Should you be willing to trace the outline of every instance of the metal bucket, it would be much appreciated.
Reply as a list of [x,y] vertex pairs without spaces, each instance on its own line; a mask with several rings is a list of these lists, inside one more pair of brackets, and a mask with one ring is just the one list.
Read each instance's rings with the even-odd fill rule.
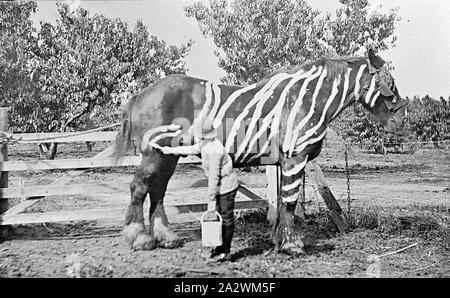
[[218,215],[219,221],[204,221],[204,217],[208,212],[203,213],[201,219],[202,241],[202,246],[211,247],[219,246],[222,245],[222,218],[220,214],[216,211],[215,213]]

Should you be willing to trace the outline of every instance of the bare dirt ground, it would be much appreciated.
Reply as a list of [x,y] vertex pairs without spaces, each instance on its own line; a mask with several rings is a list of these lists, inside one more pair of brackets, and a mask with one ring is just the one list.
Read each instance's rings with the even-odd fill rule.
[[[273,253],[269,237],[270,225],[265,221],[265,210],[238,211],[237,226],[232,248],[235,261],[224,264],[209,264],[200,258],[201,241],[198,215],[190,216],[191,222],[181,222],[183,218],[170,218],[173,230],[184,239],[184,245],[176,249],[159,248],[152,251],[131,251],[120,235],[121,223],[108,221],[55,223],[16,226],[9,239],[0,244],[0,277],[260,277],[365,277],[371,274],[383,277],[450,277],[450,160],[450,149],[421,149],[414,154],[401,154],[375,155],[354,149],[349,154],[352,210],[354,229],[345,235],[339,235],[326,213],[324,202],[320,201],[308,181],[306,189],[308,219],[298,226],[304,236],[305,254],[296,256]],[[128,190],[112,195],[46,197],[25,212],[38,212],[126,206],[129,199]],[[343,148],[329,143],[324,149],[318,161],[323,167],[326,178],[343,209],[347,211],[347,188]],[[132,181],[133,167],[121,169],[88,170],[72,183],[93,183],[103,181]],[[10,173],[10,186],[18,185],[22,178],[26,185],[48,184],[65,174],[61,171]],[[200,188],[181,192],[167,191],[166,205],[202,202],[204,190]],[[71,158],[93,156],[104,148],[106,144],[96,144],[92,153],[81,144],[61,147],[57,158]],[[10,159],[37,159],[36,149],[32,147],[20,150],[10,147]],[[175,179],[202,177],[203,173],[191,166],[180,166],[175,175]],[[265,196],[264,185],[250,187],[259,195]],[[411,245],[415,245],[398,253],[381,256]],[[264,174],[264,169],[255,169],[251,174]],[[244,170],[239,175],[249,175]]]

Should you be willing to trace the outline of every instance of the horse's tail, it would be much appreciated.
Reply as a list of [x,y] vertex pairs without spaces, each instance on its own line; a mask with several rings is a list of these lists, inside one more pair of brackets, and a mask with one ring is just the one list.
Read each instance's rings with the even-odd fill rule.
[[116,163],[117,163],[121,156],[123,156],[129,149],[133,148],[134,144],[132,135],[131,120],[131,110],[134,100],[136,97],[134,94],[129,100],[122,113],[122,117],[121,121],[122,121],[120,129],[116,136],[113,153],[112,152],[112,157]]

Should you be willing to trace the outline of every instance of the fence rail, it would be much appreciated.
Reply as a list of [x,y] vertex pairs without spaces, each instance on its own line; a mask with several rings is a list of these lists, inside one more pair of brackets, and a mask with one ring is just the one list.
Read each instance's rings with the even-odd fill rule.
[[[141,162],[141,156],[123,156],[117,163],[111,158],[100,158],[95,159],[91,158],[71,159],[23,161],[4,161],[1,171],[5,172],[20,171],[55,170],[72,169],[106,168],[111,167],[138,166]],[[200,164],[200,159],[193,157],[188,157],[186,158],[181,158],[178,163],[183,164]]]
[[[52,222],[80,221],[87,220],[121,219],[125,217],[126,208],[112,208],[110,209],[95,209],[71,211],[63,211],[39,213],[32,213],[16,214],[12,216],[3,216],[1,224],[4,225],[31,224],[35,223]],[[203,212],[207,210],[207,204],[205,203],[190,204],[169,206],[165,207],[166,212],[169,217],[175,216],[181,214]],[[235,201],[235,209],[240,209],[263,208],[268,206],[268,201],[263,199],[253,200]]]
[[107,142],[114,141],[117,131],[110,131],[108,132],[92,132],[84,134],[75,134],[70,132],[58,133],[20,133],[14,134],[14,138],[18,139],[20,143],[37,143],[35,144],[44,143],[56,142],[61,143],[86,142]]
[[[51,185],[47,186],[43,185],[20,187],[12,187],[0,189],[0,199],[31,197],[58,196],[84,194],[88,195],[99,194],[107,194],[128,191],[129,186],[129,182],[112,182],[108,183],[86,184],[64,185]],[[179,190],[194,187],[207,187],[208,179],[175,179],[168,182],[168,190]],[[266,181],[265,177],[258,176],[245,177],[240,177],[239,180],[243,185],[263,185]]]

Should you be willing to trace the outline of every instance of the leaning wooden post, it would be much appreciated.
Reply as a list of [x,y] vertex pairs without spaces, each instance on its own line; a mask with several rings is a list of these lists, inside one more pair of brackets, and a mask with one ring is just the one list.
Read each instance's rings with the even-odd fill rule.
[[345,233],[348,228],[348,224],[345,216],[339,204],[332,193],[328,185],[325,180],[323,173],[319,165],[314,161],[310,161],[307,165],[305,169],[306,173],[314,182],[313,187],[317,190],[319,194],[325,202],[326,205],[330,211],[330,215],[336,224],[338,229],[341,233]]
[[271,223],[275,223],[277,216],[278,209],[279,203],[279,180],[280,176],[279,171],[279,166],[275,165],[267,165],[266,168],[267,182],[268,180],[267,189],[267,196],[269,207],[267,218]]
[[297,215],[300,219],[304,221],[306,218],[305,201],[306,196],[305,189],[305,177],[306,175],[304,171],[301,178],[302,180],[300,186],[299,198],[298,201],[297,206],[295,210],[295,215]]
[[[8,188],[8,172],[1,171],[3,168],[3,162],[8,160],[8,155],[7,142],[0,142],[0,172],[1,170],[0,177],[0,188]],[[0,110],[0,132],[8,133],[9,123],[8,112],[9,108],[2,107]],[[0,214],[2,214],[8,210],[9,206],[7,198],[3,198],[3,196],[0,196]],[[7,237],[10,226],[0,226],[0,240]]]

